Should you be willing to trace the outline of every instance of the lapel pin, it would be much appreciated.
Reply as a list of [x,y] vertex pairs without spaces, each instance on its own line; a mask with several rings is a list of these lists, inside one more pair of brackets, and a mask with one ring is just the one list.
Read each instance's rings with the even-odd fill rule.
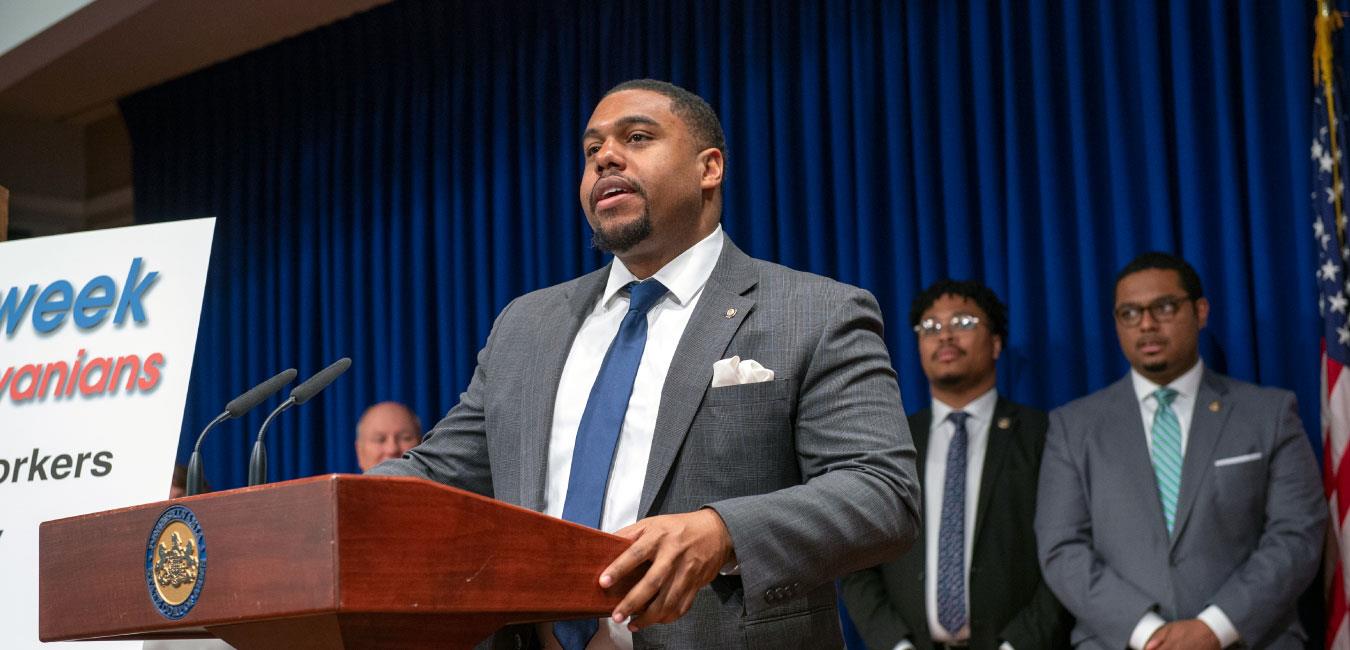
[[1011,424],[1010,418],[1006,417],[1002,417],[997,420],[996,425],[998,429],[1002,430],[1006,430],[1010,428]]
[[725,315],[726,318],[729,319],[733,318],[736,315],[737,311],[735,308],[730,308],[726,310]]
[[1209,410],[1217,413],[1220,409],[1220,402],[1216,400],[1211,402],[1208,406]]

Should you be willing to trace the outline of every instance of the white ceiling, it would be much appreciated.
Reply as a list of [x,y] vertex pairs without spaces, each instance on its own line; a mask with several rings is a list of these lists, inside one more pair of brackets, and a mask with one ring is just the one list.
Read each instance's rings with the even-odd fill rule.
[[[43,121],[82,122],[105,113],[118,98],[377,6],[390,0],[65,0],[57,6],[27,14],[21,28],[6,20],[7,30],[0,32],[0,44],[25,38],[23,30],[41,30],[0,54],[0,115]],[[30,0],[0,0],[0,18],[12,17],[25,6],[44,4]]]
[[40,2],[29,0],[0,0],[0,56],[89,3],[93,0],[44,0]]

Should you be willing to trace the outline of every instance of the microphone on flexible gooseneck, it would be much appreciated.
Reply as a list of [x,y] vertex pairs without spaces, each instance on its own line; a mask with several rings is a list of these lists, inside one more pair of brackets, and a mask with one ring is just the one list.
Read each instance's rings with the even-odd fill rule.
[[205,492],[205,480],[201,465],[200,447],[207,433],[213,428],[225,420],[237,418],[242,416],[295,379],[298,372],[293,368],[284,371],[257,385],[228,403],[224,411],[209,423],[199,436],[194,447],[187,470],[185,496],[191,496]]
[[266,482],[267,464],[264,436],[269,424],[278,414],[294,405],[304,404],[323,390],[351,366],[351,358],[343,357],[292,390],[290,397],[270,413],[261,426],[250,457],[248,472],[248,486],[260,485]]

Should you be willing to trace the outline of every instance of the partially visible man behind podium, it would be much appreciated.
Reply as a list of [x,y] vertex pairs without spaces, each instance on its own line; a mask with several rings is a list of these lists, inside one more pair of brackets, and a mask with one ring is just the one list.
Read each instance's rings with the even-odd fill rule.
[[420,420],[410,408],[400,402],[386,401],[372,405],[363,413],[356,426],[355,448],[358,465],[362,472],[366,472],[385,460],[398,458],[421,441],[422,425]]
[[820,648],[841,646],[832,580],[845,573],[885,561],[906,550],[917,534],[918,510],[914,455],[876,301],[864,290],[751,258],[736,248],[720,227],[725,143],[717,116],[702,98],[665,82],[642,80],[619,84],[600,100],[581,138],[584,167],[579,196],[598,248],[615,253],[615,262],[585,276],[517,298],[498,315],[466,393],[418,447],[370,473],[423,476],[636,540],[599,578],[603,588],[651,563],[609,618],[538,626],[505,640],[569,648]]

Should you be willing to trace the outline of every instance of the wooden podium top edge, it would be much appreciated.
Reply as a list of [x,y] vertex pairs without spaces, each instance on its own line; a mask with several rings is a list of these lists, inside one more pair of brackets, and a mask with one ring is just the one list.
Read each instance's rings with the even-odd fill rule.
[[628,543],[632,541],[618,536],[554,517],[526,508],[419,477],[397,476],[373,476],[343,473],[330,473],[315,476],[183,497],[88,513],[44,521],[40,525],[40,530],[50,526],[63,525],[84,520],[91,520],[155,506],[166,508],[178,504],[188,505],[205,500],[268,490],[291,489],[318,483],[329,483],[335,491],[338,484],[372,482],[418,485],[441,490],[464,497],[494,504],[495,506],[550,519],[551,521],[595,533]]

